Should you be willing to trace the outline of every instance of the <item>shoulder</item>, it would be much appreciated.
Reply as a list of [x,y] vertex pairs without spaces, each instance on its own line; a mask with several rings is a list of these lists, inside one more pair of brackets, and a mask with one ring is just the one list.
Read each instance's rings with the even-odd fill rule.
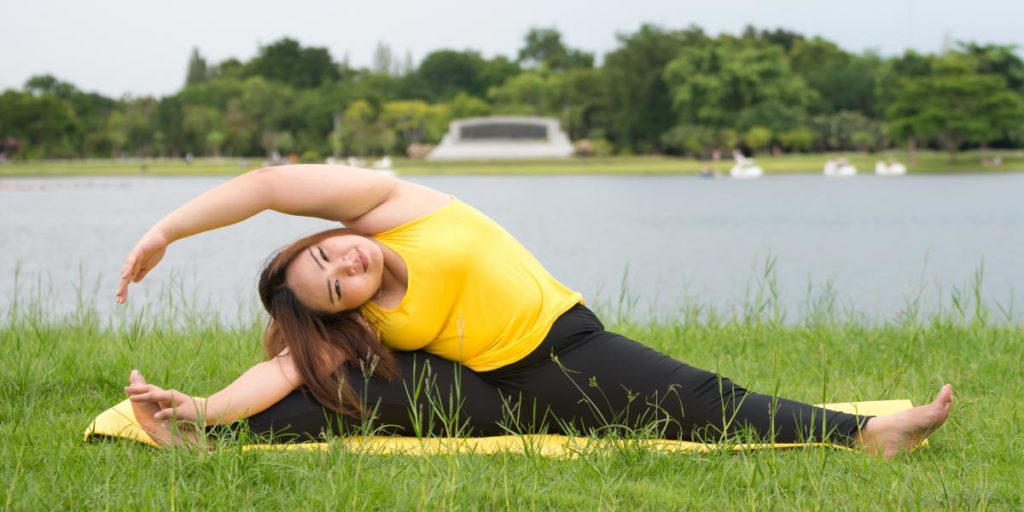
[[428,187],[399,179],[395,179],[395,183],[391,193],[379,205],[360,217],[347,222],[346,226],[357,230],[367,235],[372,235],[384,232],[430,214],[453,201],[453,197],[449,195]]

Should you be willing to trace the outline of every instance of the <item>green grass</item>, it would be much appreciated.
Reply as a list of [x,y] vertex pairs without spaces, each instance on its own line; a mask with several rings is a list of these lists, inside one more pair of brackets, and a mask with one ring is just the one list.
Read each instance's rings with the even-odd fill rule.
[[[695,174],[708,165],[706,161],[658,156],[629,156],[600,158],[576,158],[561,160],[513,160],[446,162],[402,159],[395,159],[395,168],[402,175],[440,174],[573,174]],[[919,151],[912,156],[902,150],[882,153],[790,154],[777,157],[759,156],[757,162],[768,174],[797,173],[821,174],[825,160],[845,155],[862,173],[873,173],[875,162],[891,156],[907,164],[910,173],[1006,172],[1024,170],[1024,151],[990,151],[989,156],[999,154],[1003,160],[1000,166],[982,165],[982,153],[974,151],[961,153],[956,161],[950,161],[947,152]],[[204,159],[196,159],[190,166],[180,159],[112,160],[104,159],[16,162],[0,165],[0,176],[82,176],[105,175],[234,175],[263,164],[260,159]],[[718,171],[727,172],[733,163],[727,161],[717,164]]]
[[737,314],[720,314],[695,306],[682,308],[677,317],[644,323],[630,322],[627,314],[603,314],[610,327],[697,366],[714,369],[748,387],[811,402],[901,398],[924,402],[946,381],[957,386],[953,417],[925,449],[886,462],[860,454],[830,449],[671,455],[634,448],[586,453],[574,460],[547,459],[534,455],[375,456],[334,449],[322,453],[246,452],[229,445],[211,453],[153,449],[124,440],[83,444],[80,434],[95,415],[121,399],[129,369],[139,366],[152,381],[197,394],[214,392],[260,358],[260,318],[231,326],[186,306],[189,298],[166,296],[167,307],[158,311],[122,310],[102,319],[86,300],[65,316],[50,314],[47,294],[17,301],[0,318],[0,481],[0,508],[16,510],[93,509],[266,509],[489,510],[512,509],[732,510],[736,509],[827,510],[1018,510],[1022,508],[1024,433],[1022,352],[1024,329],[973,303],[975,294],[958,292],[948,310],[925,315],[909,311],[904,317],[882,323],[836,311],[828,300],[819,301],[806,318],[782,320],[771,279]]

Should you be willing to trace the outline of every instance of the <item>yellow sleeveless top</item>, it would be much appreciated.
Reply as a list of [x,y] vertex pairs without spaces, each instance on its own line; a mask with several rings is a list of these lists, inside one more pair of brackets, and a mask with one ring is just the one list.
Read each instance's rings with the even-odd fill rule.
[[371,301],[362,307],[363,316],[379,331],[383,342],[394,350],[423,350],[463,364],[474,371],[488,371],[516,362],[527,355],[539,345],[556,319],[576,304],[584,302],[580,294],[567,288],[552,277],[532,254],[497,223],[458,199],[427,215],[373,236],[400,256],[408,268],[408,286],[403,300],[396,308],[383,308]]

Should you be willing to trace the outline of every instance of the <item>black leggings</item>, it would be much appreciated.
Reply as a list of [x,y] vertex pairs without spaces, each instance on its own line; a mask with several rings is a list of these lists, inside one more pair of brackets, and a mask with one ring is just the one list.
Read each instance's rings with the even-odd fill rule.
[[367,412],[363,418],[343,417],[324,408],[301,388],[247,421],[248,431],[260,436],[272,435],[274,442],[316,441],[327,433],[338,435],[357,433],[448,436],[485,436],[524,433],[586,434],[629,434],[637,432],[648,437],[716,442],[727,440],[791,442],[818,441],[851,444],[869,417],[846,414],[780,398],[752,393],[722,377],[687,365],[622,336],[607,332],[591,310],[579,305],[559,317],[537,350],[516,363],[489,372],[474,372],[458,364],[421,351],[394,353],[402,378],[392,382],[366,377],[352,369],[345,377],[362,399]]

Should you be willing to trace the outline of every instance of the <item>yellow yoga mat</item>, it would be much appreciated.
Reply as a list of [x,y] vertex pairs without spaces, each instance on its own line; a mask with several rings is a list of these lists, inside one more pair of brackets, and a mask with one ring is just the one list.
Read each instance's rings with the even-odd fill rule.
[[[738,451],[742,450],[773,449],[819,446],[843,447],[826,443],[730,444],[721,445],[661,439],[621,440],[536,434],[484,437],[450,438],[426,438],[387,436],[350,436],[337,438],[331,442],[269,445],[247,445],[245,449],[270,450],[326,450],[330,445],[343,444],[343,449],[365,453],[387,455],[486,454],[505,453],[532,453],[552,457],[572,457],[583,451],[603,446],[636,446],[663,452],[706,452],[720,450]],[[124,438],[155,446],[154,442],[136,421],[130,401],[126,399],[98,416],[84,432],[84,441],[99,437]],[[822,404],[824,408],[861,415],[884,415],[913,408],[911,400],[885,400],[844,403]]]

